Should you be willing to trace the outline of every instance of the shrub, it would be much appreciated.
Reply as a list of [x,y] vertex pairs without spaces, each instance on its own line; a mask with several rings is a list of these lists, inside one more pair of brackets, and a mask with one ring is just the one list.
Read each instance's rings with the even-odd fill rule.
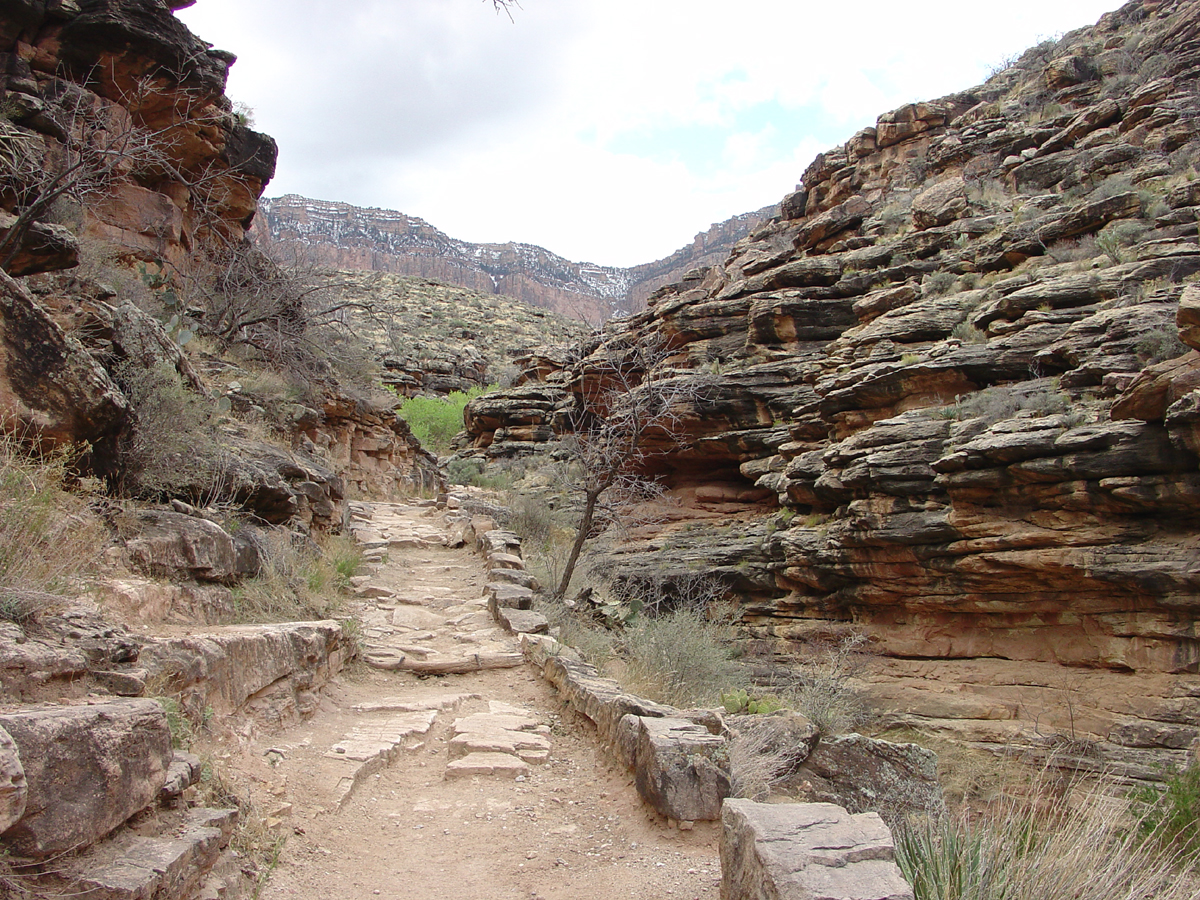
[[1155,787],[1147,786],[1134,790],[1131,795],[1131,808],[1141,834],[1164,852],[1194,860],[1200,857],[1200,766],[1193,765],[1169,778],[1161,790]]
[[955,417],[961,419],[980,418],[988,425],[1011,418],[1024,409],[1038,415],[1047,415],[1066,412],[1070,405],[1070,396],[1045,383],[1033,382],[989,387],[959,399],[955,406]]
[[466,405],[471,399],[499,388],[496,384],[485,387],[471,388],[468,392],[454,391],[444,398],[428,397],[412,397],[404,401],[398,410],[399,414],[408,424],[413,433],[425,448],[438,455],[444,455],[451,450],[453,438],[463,429],[463,413]]
[[954,273],[946,271],[933,272],[926,277],[922,285],[922,292],[925,297],[936,297],[948,294],[956,284],[958,279]]
[[1155,363],[1179,357],[1187,353],[1191,348],[1182,341],[1177,329],[1167,326],[1147,333],[1140,338],[1136,345],[1136,350],[1139,356],[1148,363]]
[[274,530],[261,542],[262,568],[258,576],[245,581],[234,589],[234,604],[238,622],[272,622],[328,618],[341,610],[341,595],[361,562],[361,551],[351,538],[343,536],[324,538],[321,545],[282,530]]
[[189,495],[190,499],[203,503],[207,498],[195,493],[209,493],[220,477],[219,452],[213,436],[213,420],[217,413],[216,405],[189,390],[176,370],[166,362],[149,369],[128,361],[116,367],[115,378],[130,403],[134,425],[121,442],[122,488],[135,496],[154,497]]
[[1107,227],[1096,236],[1097,247],[1115,264],[1127,261],[1128,254],[1127,248],[1137,243],[1146,233],[1149,229],[1145,224],[1135,221],[1124,220],[1113,224]]
[[1048,255],[1055,261],[1059,263],[1078,262],[1094,259],[1100,252],[1095,235],[1088,235],[1078,239],[1070,239],[1058,242],[1048,249]]
[[852,680],[865,663],[864,649],[869,645],[868,635],[859,633],[846,636],[834,645],[819,648],[815,655],[799,667],[800,685],[794,692],[792,706],[815,724],[824,735],[838,734],[859,726],[869,718],[869,711],[864,699]]
[[683,707],[717,702],[723,688],[736,677],[736,667],[731,661],[731,629],[724,617],[710,618],[695,608],[682,607],[657,617],[643,616],[623,632],[622,644],[627,663],[627,681],[634,690],[654,700]]
[[964,320],[956,325],[951,332],[951,337],[957,338],[965,343],[985,343],[987,340],[987,334],[976,327],[970,321]]

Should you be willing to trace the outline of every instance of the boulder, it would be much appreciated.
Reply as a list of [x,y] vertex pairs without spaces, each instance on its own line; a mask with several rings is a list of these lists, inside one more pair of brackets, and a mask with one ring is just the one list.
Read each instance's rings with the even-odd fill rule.
[[28,793],[28,785],[17,745],[4,729],[0,727],[0,835],[22,818],[26,809]]
[[139,534],[126,540],[126,549],[133,566],[141,571],[161,577],[223,583],[232,583],[238,579],[238,552],[233,540],[221,527],[209,520],[171,511],[145,510],[137,515]]
[[914,895],[895,861],[895,851],[891,833],[880,817],[873,813],[854,814],[829,803],[765,804],[730,798],[723,806],[720,852],[722,872],[721,900],[912,900]]
[[914,226],[920,229],[925,229],[945,225],[960,217],[967,210],[966,183],[962,177],[956,176],[924,190],[914,198],[911,211]]
[[39,707],[0,715],[0,726],[10,734],[20,754],[28,784],[28,798],[23,816],[0,836],[0,840],[18,854],[35,857],[53,856],[93,843],[156,800],[173,758],[170,731],[165,713],[155,700],[125,699],[80,706]]
[[821,740],[792,778],[798,797],[811,802],[838,804],[853,813],[878,812],[892,826],[909,814],[926,815],[944,810],[942,791],[937,779],[937,757],[934,752],[911,743],[898,744],[854,734],[847,734]]
[[43,448],[91,443],[93,466],[105,472],[113,465],[116,437],[125,423],[128,404],[118,387],[76,339],[65,334],[22,285],[0,271],[0,397],[0,412],[6,427],[35,437]]
[[642,798],[663,816],[680,821],[715,820],[721,816],[721,803],[730,794],[730,780],[726,768],[727,743],[724,737],[710,733],[708,729],[687,719],[668,717],[644,717],[627,715],[621,719],[618,742],[621,755],[632,762],[637,789]]
[[[56,224],[34,222],[21,238],[20,245],[15,254],[4,267],[5,271],[15,277],[69,268],[79,265],[79,247],[74,235],[66,228]],[[0,211],[0,240],[4,239],[18,218]]]

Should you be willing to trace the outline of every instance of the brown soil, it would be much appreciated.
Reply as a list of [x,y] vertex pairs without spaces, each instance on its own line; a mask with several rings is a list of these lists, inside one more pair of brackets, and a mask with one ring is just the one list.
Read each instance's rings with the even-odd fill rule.
[[[278,817],[277,830],[288,838],[261,898],[447,898],[473,900],[659,897],[715,898],[719,895],[718,827],[706,822],[687,832],[674,829],[641,802],[629,774],[600,745],[590,722],[567,709],[531,665],[424,679],[410,673],[378,671],[361,664],[328,687],[313,719],[280,733],[258,737],[250,729],[221,752],[224,768],[249,789],[258,810]],[[488,709],[488,700],[522,707],[550,731],[551,759],[529,767],[529,775],[445,777],[454,719]],[[370,714],[353,711],[355,706],[393,700],[416,701],[459,692],[480,696],[440,712],[430,732],[406,741],[387,765],[365,777],[338,810],[339,780],[350,764],[329,751],[355,726],[370,722]],[[400,598],[423,597],[430,608],[479,597],[485,578],[482,562],[467,549],[393,548],[372,583],[395,590]],[[428,528],[427,511],[412,509],[403,511]],[[363,611],[368,625],[378,613],[368,605]]]

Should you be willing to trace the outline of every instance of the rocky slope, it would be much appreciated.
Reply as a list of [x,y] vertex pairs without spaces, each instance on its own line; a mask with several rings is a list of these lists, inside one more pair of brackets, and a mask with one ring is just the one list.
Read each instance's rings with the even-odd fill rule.
[[467,409],[477,453],[503,458],[554,445],[568,417],[630,345],[651,344],[671,351],[643,380],[689,379],[697,399],[681,413],[680,445],[660,444],[657,467],[685,508],[670,524],[619,546],[610,569],[714,567],[740,599],[745,623],[778,651],[856,631],[868,631],[879,653],[874,694],[895,722],[946,731],[986,746],[1064,750],[1080,768],[1120,765],[1132,777],[1155,778],[1155,764],[1180,764],[1200,736],[1200,648],[1194,628],[1200,601],[1200,389],[1199,288],[1200,133],[1196,79],[1200,71],[1200,1],[1134,0],[1090,27],[1031,49],[1015,65],[972,90],[890,111],[844,144],[818,156],[776,217],[739,242],[727,259],[654,293],[645,312],[604,328],[574,366],[533,371],[509,395],[482,398]]
[[579,321],[501,294],[475,291],[422,278],[378,273],[343,271],[337,274],[340,297],[357,305],[349,310],[353,331],[375,348],[384,370],[381,381],[402,396],[437,395],[511,381],[523,365],[555,345],[577,342],[590,330]]
[[314,200],[292,195],[260,201],[262,214],[255,230],[256,241],[298,254],[312,263],[343,269],[385,272],[437,280],[480,292],[505,295],[593,324],[642,309],[646,298],[658,287],[675,280],[694,267],[714,264],[724,258],[731,246],[761,220],[777,212],[773,207],[736,216],[697,235],[692,243],[661,260],[630,268],[571,262],[540,247],[523,243],[475,244],[452,238],[423,220],[390,210],[360,208],[343,203]]

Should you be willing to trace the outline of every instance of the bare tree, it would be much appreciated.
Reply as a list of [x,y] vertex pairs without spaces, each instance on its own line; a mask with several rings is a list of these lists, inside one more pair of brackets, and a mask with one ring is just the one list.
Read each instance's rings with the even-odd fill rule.
[[574,541],[555,595],[565,597],[581,552],[600,514],[613,514],[632,503],[662,494],[662,485],[651,473],[655,459],[664,456],[678,443],[683,416],[695,403],[702,388],[694,373],[680,375],[663,369],[670,352],[660,343],[617,342],[588,357],[575,387],[577,403],[569,418],[570,433],[563,442],[570,456],[566,480],[569,491],[582,496],[582,510]]

